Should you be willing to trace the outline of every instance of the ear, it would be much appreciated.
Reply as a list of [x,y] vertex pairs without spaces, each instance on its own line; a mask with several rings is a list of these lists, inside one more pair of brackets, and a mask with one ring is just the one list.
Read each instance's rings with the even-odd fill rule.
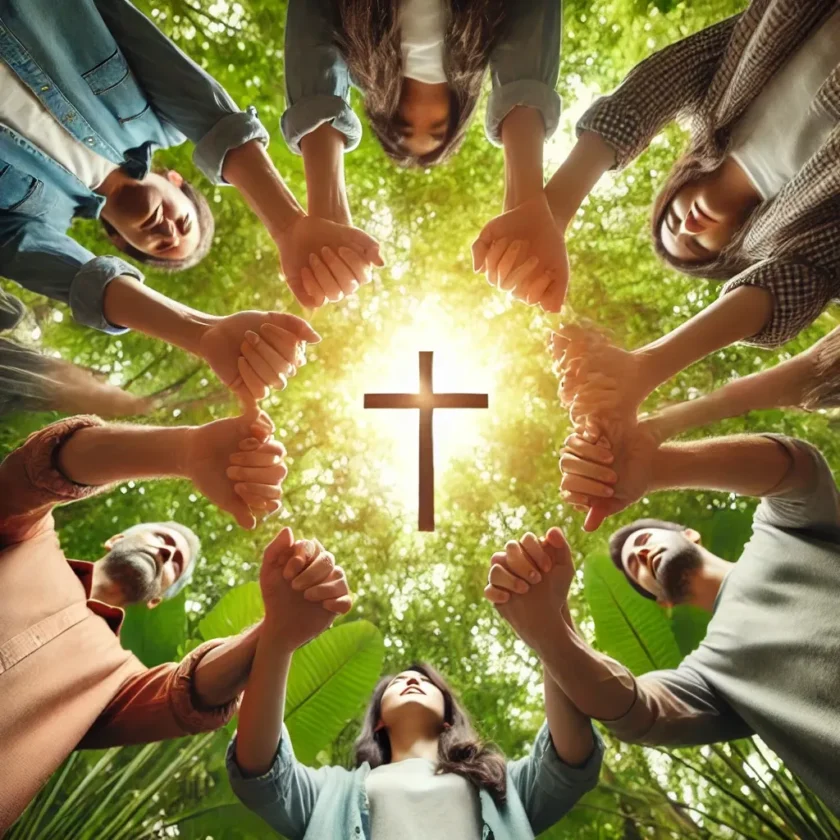
[[109,551],[113,548],[115,544],[124,538],[124,534],[120,533],[109,538],[104,544],[104,548]]
[[374,729],[374,732],[378,732],[386,728],[383,720],[380,718]]
[[176,171],[172,170],[168,170],[165,176],[168,181],[172,184],[179,189],[183,187],[185,180],[181,174]]
[[146,602],[147,609],[153,609],[159,605],[162,601],[162,597],[156,597]]
[[701,542],[701,535],[695,529],[688,528],[683,531],[683,535],[691,542],[699,545]]
[[674,603],[664,599],[657,596],[656,603],[663,608],[668,610],[672,609],[675,605]]
[[108,237],[112,244],[114,244],[118,249],[125,250],[128,248],[129,244],[125,238],[114,230],[107,233]]

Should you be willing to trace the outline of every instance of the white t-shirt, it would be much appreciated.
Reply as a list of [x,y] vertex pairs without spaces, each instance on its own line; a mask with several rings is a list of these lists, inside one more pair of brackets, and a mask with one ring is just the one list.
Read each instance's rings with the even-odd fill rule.
[[828,114],[816,109],[815,98],[821,86],[840,62],[840,10],[836,12],[812,35],[775,75],[749,107],[734,129],[730,153],[765,200],[774,197],[820,147],[836,123]]
[[17,76],[6,63],[0,60],[0,122],[14,130],[74,175],[91,190],[95,190],[117,166],[117,165],[88,148],[71,135]]
[[435,775],[435,764],[427,759],[414,758],[378,767],[372,770],[366,779],[366,789],[370,810],[372,840],[481,840],[483,826],[479,796],[474,786],[462,776],[451,773]]
[[422,82],[433,84],[447,82],[443,64],[446,15],[444,0],[401,0],[400,9],[401,43],[404,76]]

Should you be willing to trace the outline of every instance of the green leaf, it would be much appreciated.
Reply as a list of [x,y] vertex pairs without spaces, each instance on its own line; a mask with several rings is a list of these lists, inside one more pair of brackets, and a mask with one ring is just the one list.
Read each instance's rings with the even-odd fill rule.
[[722,509],[714,512],[711,517],[698,523],[698,530],[701,534],[704,546],[717,555],[731,561],[736,561],[740,556],[746,543],[750,538],[752,531],[753,514],[751,510],[745,509]]
[[671,627],[683,658],[696,649],[706,635],[708,624],[711,618],[710,614],[700,608],[688,605],[674,607],[671,613]]
[[211,837],[215,840],[249,840],[260,837],[273,837],[277,838],[281,836],[270,830],[261,818],[236,800],[231,791],[229,802],[204,809],[189,817],[178,822],[178,837],[182,840],[206,840]]
[[204,640],[226,637],[236,635],[262,619],[264,611],[259,585],[255,582],[249,582],[237,587],[226,593],[199,623],[198,630]]
[[654,601],[644,598],[632,589],[624,576],[604,553],[596,553],[587,557],[584,569],[584,585],[595,625],[597,643],[602,650],[622,663],[638,676],[652,670],[677,667],[682,657],[666,613]]
[[120,639],[123,647],[136,655],[144,665],[150,668],[177,659],[179,647],[186,640],[187,628],[185,605],[187,592],[183,591],[177,596],[152,609],[142,605],[133,605],[126,610],[126,617],[120,632]]
[[376,627],[367,621],[361,620],[336,627],[324,633],[295,653],[288,685],[285,721],[298,759],[305,763],[313,763],[318,752],[333,741],[369,698],[381,673],[384,651],[382,635]]

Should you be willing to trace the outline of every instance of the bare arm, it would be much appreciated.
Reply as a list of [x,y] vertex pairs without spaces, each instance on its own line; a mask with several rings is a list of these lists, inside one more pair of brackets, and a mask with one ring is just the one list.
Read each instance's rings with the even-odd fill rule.
[[542,116],[536,109],[518,105],[506,116],[501,125],[501,136],[504,150],[505,166],[505,188],[504,211],[511,210],[540,194],[543,189],[543,149],[545,141],[545,128]]
[[254,660],[262,625],[260,624],[235,637],[230,639],[204,656],[196,669],[193,679],[193,687],[197,700],[205,707],[215,707],[225,705],[239,696],[243,691]]
[[351,214],[346,194],[344,170],[345,136],[327,122],[303,137],[300,144],[304,163],[307,187],[307,209],[309,214],[342,224],[351,224]]

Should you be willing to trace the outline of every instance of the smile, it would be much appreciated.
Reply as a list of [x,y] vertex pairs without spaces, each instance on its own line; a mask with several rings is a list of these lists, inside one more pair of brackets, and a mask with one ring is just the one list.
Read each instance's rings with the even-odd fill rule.
[[408,687],[402,691],[400,696],[406,695],[411,692],[414,692],[425,696],[425,692],[417,686],[412,686]]

